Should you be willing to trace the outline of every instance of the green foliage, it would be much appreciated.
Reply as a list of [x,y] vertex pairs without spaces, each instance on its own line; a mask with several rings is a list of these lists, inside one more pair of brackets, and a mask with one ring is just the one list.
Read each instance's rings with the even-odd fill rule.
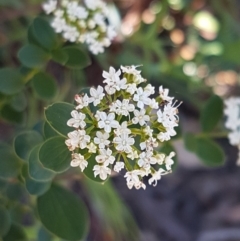
[[195,152],[197,147],[197,141],[195,135],[193,133],[187,132],[189,133],[185,133],[183,137],[184,142],[185,146],[186,149],[192,152]]
[[83,202],[74,194],[70,192],[64,188],[53,184],[49,190],[43,195],[38,198],[37,203],[37,207],[40,219],[43,224],[48,230],[56,235],[61,238],[72,241],[76,241],[84,238],[86,234],[88,227],[89,220],[87,211],[85,206]]
[[28,44],[21,48],[18,53],[18,57],[21,63],[25,66],[31,68],[42,68],[50,58],[50,55],[46,52],[40,48],[34,45]]
[[4,236],[5,235],[6,235],[10,228],[11,224],[11,220],[10,215],[7,209],[4,207],[0,205],[0,237]]
[[12,108],[10,105],[7,104],[3,106],[0,113],[2,118],[7,121],[11,123],[13,123],[19,125],[23,123],[24,119],[24,114],[23,112],[19,112]]
[[33,179],[29,176],[28,168],[28,164],[26,163],[25,163],[22,168],[22,175],[24,179],[26,188],[28,192],[32,195],[41,195],[47,191],[50,187],[51,186],[51,182],[48,181],[42,182],[37,181]]
[[66,64],[67,67],[75,69],[81,69],[86,67],[90,65],[91,63],[91,61],[89,57],[82,49],[77,46],[67,46],[62,49],[68,56],[68,58]]
[[[87,177],[93,181],[103,183],[103,182],[102,178],[101,180],[99,176],[95,177],[93,171],[94,164],[95,166],[96,164],[95,157],[97,156],[92,154],[88,160],[87,159],[88,163],[88,164],[84,171],[84,173]],[[108,179],[104,181],[105,183]]]
[[74,110],[74,106],[70,104],[62,102],[57,102],[59,103],[55,103],[49,106],[45,109],[45,117],[50,126],[61,135],[65,136],[66,137],[69,132],[73,131],[73,128],[70,127],[66,125],[67,121],[71,118],[71,111]]
[[52,128],[48,122],[44,122],[43,129],[43,131],[45,139],[52,138],[50,137],[58,136],[58,133]]
[[202,162],[208,166],[218,166],[224,164],[225,158],[224,152],[218,144],[210,139],[209,138],[201,137],[202,138],[197,138],[197,147],[196,151],[197,155],[201,158]]
[[40,99],[47,100],[53,99],[55,97],[57,90],[57,85],[55,79],[50,75],[42,72],[38,72],[32,79],[32,85],[35,92]]
[[66,171],[70,166],[71,157],[71,153],[68,149],[65,143],[65,138],[60,136],[56,136],[46,140],[41,147],[39,151],[39,159],[41,163],[42,163],[44,167],[53,171],[59,173]]
[[27,100],[26,95],[22,92],[19,93],[15,95],[11,98],[10,105],[15,111],[20,112],[24,111],[26,109],[27,105]]
[[28,240],[26,235],[23,229],[20,225],[12,223],[12,224],[9,231],[8,232],[3,238],[3,241],[26,241]]
[[35,131],[29,130],[30,131],[25,131],[16,136],[14,142],[14,146],[16,154],[22,159],[26,161],[28,161],[29,156],[31,149],[43,141],[42,137],[39,133]]
[[23,89],[24,86],[23,77],[19,72],[18,70],[9,68],[2,68],[4,69],[0,69],[0,92],[4,94],[9,95],[15,94],[19,92]]
[[31,178],[37,181],[48,181],[52,180],[55,175],[55,173],[48,169],[44,168],[42,164],[39,160],[39,153],[40,145],[33,148],[33,149],[30,154],[29,159],[29,174]]
[[65,51],[61,48],[54,50],[51,52],[52,56],[52,60],[53,60],[58,63],[62,65],[65,65],[67,62],[69,58],[69,56],[67,52],[68,51]]
[[221,119],[222,119],[223,113],[223,101],[219,96],[215,95],[213,95],[207,102],[204,107],[201,113],[200,119],[202,130],[205,132],[209,132],[213,130]]
[[16,177],[19,173],[21,165],[20,161],[14,153],[12,149],[9,147],[0,147],[0,167],[1,165],[0,172],[0,177],[3,178],[12,178]]
[[32,36],[31,36],[35,43],[37,42],[38,44],[47,50],[51,50],[56,48],[58,45],[58,41],[57,36],[54,31],[50,26],[48,22],[43,19],[39,17],[38,17],[34,19],[31,30]]

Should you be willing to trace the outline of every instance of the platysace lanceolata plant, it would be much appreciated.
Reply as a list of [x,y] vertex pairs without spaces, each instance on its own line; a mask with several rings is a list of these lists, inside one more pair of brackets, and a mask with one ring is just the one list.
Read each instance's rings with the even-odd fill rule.
[[238,147],[239,151],[238,159],[237,164],[240,165],[240,98],[238,97],[230,97],[230,98],[225,100],[225,107],[224,112],[227,118],[225,124],[226,128],[230,129],[231,130],[228,135],[228,138],[231,145],[236,146]]
[[100,179],[105,180],[113,171],[118,172],[125,168],[126,172],[125,176],[128,188],[142,188],[146,187],[142,180],[146,176],[150,175],[149,184],[155,185],[162,175],[169,173],[173,164],[172,157],[176,154],[172,152],[167,155],[158,152],[157,148],[165,141],[169,141],[172,136],[177,135],[174,129],[178,124],[178,111],[173,98],[168,96],[168,89],[159,88],[159,92],[156,98],[150,97],[155,94],[155,88],[150,84],[145,84],[146,80],[141,75],[139,70],[134,66],[122,67],[118,71],[110,66],[109,72],[103,71],[105,87],[90,88],[90,93],[81,94],[75,96],[76,105],[75,109],[71,113],[72,118],[68,120],[67,125],[77,129],[68,134],[68,138],[65,142],[72,154],[71,166],[78,167],[83,171],[88,165],[88,159],[93,158],[95,163],[93,170],[95,178],[99,175]]
[[104,48],[110,46],[112,40],[116,35],[113,27],[109,24],[107,24],[107,15],[108,11],[106,5],[103,1],[99,0],[85,0],[81,1],[71,0],[49,0],[47,3],[43,4],[43,8],[46,14],[53,14],[54,16],[51,25],[57,33],[61,33],[64,39],[71,42],[76,42],[85,43],[89,46],[89,50],[94,54],[96,54],[104,52]]

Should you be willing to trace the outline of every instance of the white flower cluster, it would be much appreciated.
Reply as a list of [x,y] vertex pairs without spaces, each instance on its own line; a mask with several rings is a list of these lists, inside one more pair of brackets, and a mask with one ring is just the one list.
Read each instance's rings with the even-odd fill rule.
[[173,98],[168,96],[168,89],[159,88],[159,92],[155,98],[150,97],[155,94],[155,88],[150,84],[145,84],[145,80],[135,66],[122,67],[117,71],[111,66],[109,72],[103,71],[105,87],[90,88],[90,94],[75,95],[75,100],[77,104],[75,108],[71,113],[72,118],[68,120],[67,125],[77,129],[68,134],[68,138],[66,144],[72,153],[72,157],[71,166],[75,167],[79,166],[83,172],[87,166],[90,159],[94,162],[93,171],[95,177],[99,176],[101,180],[106,180],[113,170],[118,173],[124,168],[127,170],[125,176],[128,188],[142,188],[146,187],[142,180],[146,176],[150,175],[149,184],[156,185],[161,176],[170,172],[173,163],[174,151],[167,155],[158,152],[157,148],[160,147],[162,142],[170,140],[172,136],[177,135],[174,129],[178,124],[178,111]]
[[228,136],[230,144],[238,147],[239,151],[239,155],[238,159],[237,164],[240,165],[240,98],[238,97],[230,97],[224,101],[225,105],[224,114],[227,116],[225,124],[226,128],[230,129]]
[[54,16],[51,25],[57,33],[61,33],[64,39],[71,42],[76,42],[85,43],[89,46],[89,50],[94,54],[96,54],[104,52],[104,48],[110,46],[111,42],[116,35],[113,27],[106,22],[107,18],[107,8],[105,3],[100,0],[83,0],[82,4],[79,3],[79,0],[50,0],[43,4],[43,8],[46,14],[53,14]]

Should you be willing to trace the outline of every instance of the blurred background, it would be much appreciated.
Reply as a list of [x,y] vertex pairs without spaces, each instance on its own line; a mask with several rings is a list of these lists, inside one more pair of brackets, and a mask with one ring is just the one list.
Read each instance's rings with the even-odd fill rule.
[[[223,98],[233,95],[239,97],[240,45],[240,0],[219,0],[215,1],[197,0],[118,0],[109,2],[109,21],[116,26],[118,35],[109,49],[103,54],[96,56],[91,56],[93,64],[83,70],[66,70],[55,63],[50,62],[47,68],[56,78],[60,87],[64,90],[65,101],[71,102],[77,90],[83,87],[97,85],[102,83],[101,73],[103,69],[107,70],[110,65],[117,68],[121,65],[141,65],[142,75],[157,87],[161,85],[170,89],[170,94],[178,100],[183,102],[179,109],[180,115],[180,132],[183,134],[190,131],[196,133],[200,130],[199,121],[200,112],[205,102],[213,93]],[[96,184],[72,176],[69,182],[70,188],[83,197],[91,210],[91,228],[87,240],[96,241],[124,240],[157,241],[240,241],[240,169],[236,166],[237,154],[237,149],[229,145],[227,138],[220,138],[216,140],[222,147],[227,158],[224,166],[213,168],[206,167],[195,155],[187,151],[181,138],[175,138],[173,145],[177,153],[177,164],[173,173],[161,179],[156,187],[148,186],[146,190],[129,190],[126,185],[123,176],[113,177],[112,182],[100,187]],[[33,18],[42,13],[40,0],[0,0],[0,67],[18,67],[17,51],[26,41],[27,29]],[[15,130],[22,127],[16,126],[25,118],[16,114],[7,115],[2,112],[0,122],[0,140],[11,141]],[[40,112],[44,105],[40,104],[37,108]],[[219,128],[224,129],[223,121]]]

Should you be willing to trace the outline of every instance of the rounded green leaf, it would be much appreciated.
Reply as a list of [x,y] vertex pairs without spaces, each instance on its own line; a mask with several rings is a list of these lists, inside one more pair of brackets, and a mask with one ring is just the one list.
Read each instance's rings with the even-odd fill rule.
[[57,102],[52,105],[48,106],[45,110],[45,117],[47,121],[53,129],[57,131],[60,135],[67,136],[68,133],[74,130],[72,127],[67,126],[67,121],[71,118],[71,111],[74,110],[74,105],[62,102]]
[[52,137],[60,135],[49,125],[49,124],[48,122],[44,122],[43,130],[45,139],[48,139]]
[[24,93],[22,92],[19,93],[12,97],[11,101],[10,102],[11,107],[15,110],[19,112],[24,111],[26,109],[27,105],[27,99]]
[[51,75],[41,72],[37,74],[32,78],[32,85],[34,90],[38,97],[42,99],[47,100],[54,98],[56,94],[57,90],[57,85],[55,80]]
[[52,59],[56,62],[62,65],[65,65],[67,62],[69,57],[68,56],[67,52],[65,51],[61,48],[59,49],[54,50],[50,53],[52,54]]
[[95,177],[94,175],[93,168],[97,163],[95,159],[96,155],[97,154],[93,154],[92,152],[92,154],[88,160],[87,159],[88,164],[83,173],[84,173],[86,177],[87,177],[93,181],[98,182],[105,182],[108,180],[102,180],[99,176],[99,175]]
[[25,163],[22,168],[22,175],[25,181],[26,188],[31,195],[41,195],[47,191],[50,187],[51,186],[51,182],[39,182],[33,179],[29,176],[28,169],[28,165]]
[[15,200],[13,201],[19,200],[23,198],[25,196],[26,192],[23,185],[22,184],[22,183],[17,182],[15,183],[9,183],[6,190],[5,189],[6,196],[9,198],[7,199]]
[[17,155],[22,159],[26,161],[28,160],[31,149],[42,142],[43,140],[42,136],[37,132],[36,131],[28,130],[30,131],[25,131],[16,136],[14,142],[14,148]]
[[41,227],[38,232],[37,241],[52,241],[53,239],[53,235],[45,229],[46,228]]
[[3,106],[0,113],[2,118],[7,121],[11,123],[18,124],[16,125],[21,125],[23,123],[24,119],[25,116],[23,112],[19,112],[12,108],[12,106],[8,105],[8,104]]
[[3,178],[13,178],[17,176],[20,170],[21,163],[20,162],[20,161],[14,153],[12,149],[9,147],[5,147],[7,148],[0,148],[0,177]]
[[67,54],[68,58],[67,63],[66,61],[66,66],[70,68],[77,69],[81,69],[86,67],[90,65],[91,63],[90,57],[81,49],[79,47],[75,46],[70,46],[63,48],[63,51]]
[[202,130],[205,132],[209,132],[213,130],[221,119],[222,119],[223,113],[223,101],[219,96],[215,95],[213,95],[206,103],[202,111],[201,112],[200,119]]
[[0,237],[4,236],[5,235],[6,235],[10,228],[11,224],[11,220],[10,215],[7,209],[4,207],[0,205]]
[[224,152],[223,151],[221,147],[215,142],[210,139],[206,138],[198,138],[197,141],[197,154],[203,162],[205,164],[209,166],[218,166],[224,164],[225,158]]
[[40,48],[34,45],[30,45],[30,44],[21,48],[18,53],[18,57],[22,64],[27,67],[32,68],[40,68],[44,66],[47,62],[49,59],[50,55]]
[[23,77],[16,69],[6,68],[2,69],[0,69],[0,92],[4,94],[11,95],[21,91],[22,90],[24,86]]
[[39,159],[45,168],[52,170],[52,171],[60,173],[66,171],[70,166],[71,157],[71,153],[68,149],[65,143],[65,138],[60,136],[57,136],[46,140],[40,148],[39,153]]
[[56,48],[57,44],[58,44],[57,40],[57,36],[54,31],[51,27],[47,21],[39,17],[35,18],[32,25],[33,29],[32,28],[34,37],[39,44],[44,48],[48,50],[52,50],[52,49]]
[[55,173],[48,169],[44,168],[42,164],[39,160],[39,152],[40,146],[36,146],[31,152],[29,158],[29,174],[31,178],[37,181],[48,181],[52,180],[55,175]]
[[192,152],[195,152],[197,147],[196,138],[196,137],[193,133],[187,132],[189,133],[185,133],[183,137],[184,142],[186,149]]
[[3,238],[3,241],[26,241],[28,240],[26,235],[22,227],[19,225],[12,223],[12,224],[9,231],[8,232]]
[[84,238],[86,234],[88,228],[89,222],[88,214],[86,208],[84,204],[76,195],[61,187],[56,185],[52,185],[52,187],[43,195],[38,198],[37,203],[37,207],[40,219],[42,223],[48,230],[56,235],[61,238],[72,241],[76,241]]

